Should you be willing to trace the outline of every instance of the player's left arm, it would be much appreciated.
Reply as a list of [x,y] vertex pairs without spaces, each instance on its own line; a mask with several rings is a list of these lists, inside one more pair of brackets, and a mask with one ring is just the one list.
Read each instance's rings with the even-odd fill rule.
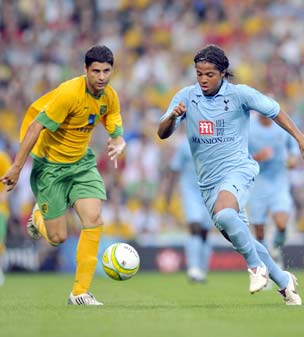
[[278,114],[274,119],[275,122],[281,127],[286,130],[289,134],[293,136],[297,142],[303,158],[304,156],[304,135],[298,128],[292,120],[287,113],[281,110]]
[[126,143],[123,137],[123,132],[122,119],[120,111],[120,105],[119,101],[118,96],[115,90],[111,88],[111,91],[109,91],[109,96],[108,100],[109,102],[108,106],[108,110],[101,120],[110,137],[109,138],[107,144],[108,150],[108,154],[111,160],[115,160],[121,155],[125,148]]

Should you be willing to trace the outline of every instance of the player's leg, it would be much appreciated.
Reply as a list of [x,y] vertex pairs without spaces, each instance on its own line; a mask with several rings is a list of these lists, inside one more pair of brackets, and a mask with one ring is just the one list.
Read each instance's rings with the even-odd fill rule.
[[219,230],[226,233],[236,250],[245,258],[248,268],[250,279],[249,291],[252,293],[259,291],[267,285],[268,279],[268,272],[265,265],[258,255],[255,244],[254,244],[252,235],[249,229],[247,217],[240,217],[240,214],[244,213],[244,209],[249,197],[250,190],[254,181],[253,177],[243,172],[235,173],[227,177],[220,185],[217,191],[217,196],[214,205],[214,220]]
[[283,254],[282,249],[286,241],[287,226],[292,209],[293,205],[292,197],[290,191],[290,186],[288,178],[286,175],[280,175],[273,183],[273,191],[271,201],[271,210],[273,221],[276,226],[272,243],[270,250],[271,253],[276,262],[283,266]]
[[260,242],[265,246],[266,246],[265,237],[265,225],[260,223],[256,224],[253,224],[254,228],[253,226],[254,230],[256,239]]
[[89,291],[90,286],[96,269],[98,249],[102,231],[101,200],[106,200],[106,193],[103,181],[96,167],[95,157],[89,153],[77,166],[75,175],[73,181],[73,185],[69,194],[69,199],[77,213],[81,221],[82,226],[76,253],[76,270],[75,279],[72,291],[69,298],[69,304],[101,305]]
[[[69,304],[87,304],[102,305],[89,292],[89,290],[95,271],[98,260],[97,257],[100,239],[102,232],[101,201],[100,199],[86,198],[84,199],[80,199],[75,202],[74,207],[81,221],[82,226],[76,253],[76,263],[77,263],[74,283],[71,295],[70,294]],[[86,303],[86,301],[90,301],[90,297],[92,299],[91,303]],[[79,303],[76,301],[82,301],[85,303]]]
[[257,251],[261,259],[268,269],[270,278],[277,284],[279,288],[279,292],[283,297],[287,305],[301,305],[302,301],[300,296],[297,291],[297,280],[295,276],[287,271],[283,271],[277,263],[273,260],[265,246],[256,240],[254,240]]
[[39,208],[38,204],[35,204],[30,218],[27,225],[27,230],[30,236],[35,240],[39,239],[42,236],[46,240],[47,240],[49,244],[56,247],[57,246],[65,241],[67,237],[67,230],[65,214],[54,219],[45,220]]
[[0,286],[4,284],[5,279],[3,269],[3,262],[5,250],[5,242],[7,230],[7,223],[8,219],[6,215],[0,213]]
[[182,195],[183,199],[184,212],[186,220],[188,224],[189,234],[185,244],[185,251],[187,274],[190,280],[201,282],[205,281],[208,268],[211,251],[207,236],[208,230],[212,225],[212,221],[208,212],[203,202],[202,197],[197,186],[186,185],[188,186],[184,186]]
[[65,241],[67,237],[67,233],[65,213],[68,207],[68,196],[72,183],[73,165],[58,164],[42,162],[34,158],[30,181],[32,190],[34,194],[37,203],[35,205],[27,226],[27,230],[29,234],[33,239],[37,239],[42,235],[51,245],[56,246]]
[[189,235],[186,241],[185,248],[186,265],[187,269],[187,274],[190,280],[194,281],[201,282],[205,281],[206,275],[206,270],[201,270],[201,259],[203,258],[202,253],[204,247],[204,243],[200,235],[201,231],[201,224],[197,222],[193,222],[188,225],[189,227]]
[[203,205],[202,216],[201,227],[200,236],[203,243],[201,254],[201,268],[207,275],[207,273],[209,269],[210,260],[212,252],[212,248],[210,242],[208,234],[213,225],[213,222],[210,216],[207,208],[205,204]]
[[271,251],[270,249],[271,254],[274,259],[279,265],[283,267],[284,266],[283,255],[282,249],[285,244],[286,240],[286,233],[287,225],[289,218],[289,213],[281,211],[282,212],[277,212],[273,214],[273,220],[276,226],[272,244]]
[[254,186],[251,191],[247,207],[249,219],[250,224],[253,226],[254,233],[257,240],[267,247],[265,239],[265,226],[267,219],[270,207],[270,200],[272,196],[272,187],[267,180],[263,179],[263,176],[258,176],[255,182]]

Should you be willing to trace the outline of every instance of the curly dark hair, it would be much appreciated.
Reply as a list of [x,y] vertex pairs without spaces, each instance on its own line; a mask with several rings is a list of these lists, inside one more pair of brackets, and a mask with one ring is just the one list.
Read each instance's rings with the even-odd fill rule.
[[113,66],[114,62],[114,57],[112,51],[107,47],[103,45],[103,46],[96,45],[91,48],[86,52],[85,57],[85,62],[87,69],[93,62],[108,63],[112,66]]
[[225,77],[233,76],[233,74],[229,71],[228,70],[229,65],[229,61],[225,53],[221,48],[216,45],[212,44],[208,45],[197,53],[194,58],[194,63],[196,64],[199,62],[208,62],[214,64],[219,71],[221,72],[225,71]]

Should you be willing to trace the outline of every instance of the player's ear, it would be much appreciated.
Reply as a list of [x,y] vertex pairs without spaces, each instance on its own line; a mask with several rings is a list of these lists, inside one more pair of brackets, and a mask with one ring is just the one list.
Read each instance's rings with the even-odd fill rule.
[[88,71],[86,64],[84,62],[84,73],[87,74],[87,69]]

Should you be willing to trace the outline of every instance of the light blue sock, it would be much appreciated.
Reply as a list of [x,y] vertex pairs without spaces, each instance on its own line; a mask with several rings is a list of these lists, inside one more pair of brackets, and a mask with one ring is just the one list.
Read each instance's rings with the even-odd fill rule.
[[235,209],[229,208],[225,208],[218,212],[214,217],[216,224],[226,232],[233,245],[238,252],[245,258],[248,268],[252,268],[264,265],[260,258],[256,250],[252,235],[246,223],[245,223],[239,218],[238,214]]
[[263,262],[266,266],[268,270],[270,278],[278,285],[280,289],[282,289],[286,287],[288,283],[289,279],[289,278],[288,274],[279,267],[274,261],[270,255],[268,251],[261,243],[254,239],[253,240],[256,246],[256,250],[259,256]]
[[201,264],[201,252],[203,248],[203,242],[200,236],[198,235],[189,235],[189,236],[186,241],[185,245],[185,249],[186,265],[187,269],[192,268],[200,268]]
[[202,245],[201,248],[201,252],[200,257],[201,255],[200,264],[200,268],[205,272],[207,272],[209,269],[209,264],[211,256],[212,250],[211,246],[208,240],[204,241],[203,242],[201,238]]
[[276,229],[276,230],[274,238],[273,245],[275,248],[280,247],[282,247],[284,244],[286,240],[286,231],[281,231]]

